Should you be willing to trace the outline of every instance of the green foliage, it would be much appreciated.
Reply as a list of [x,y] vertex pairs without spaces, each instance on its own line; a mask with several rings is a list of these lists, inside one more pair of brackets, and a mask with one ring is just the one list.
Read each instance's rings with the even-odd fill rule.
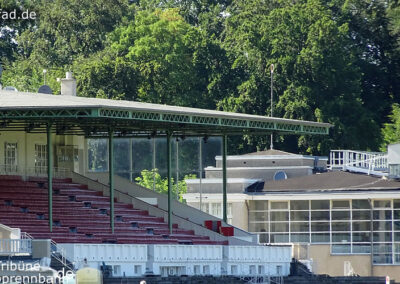
[[[335,124],[329,136],[276,136],[275,146],[283,150],[326,155],[331,148],[348,148],[364,150],[377,150],[386,134],[378,129],[388,121],[391,104],[400,103],[400,32],[399,1],[331,0],[201,0],[187,1],[165,0],[145,0],[139,1],[117,0],[106,1],[98,0],[2,0],[2,7],[6,9],[30,9],[39,15],[35,21],[0,21],[0,63],[5,68],[1,84],[15,86],[22,91],[35,91],[43,82],[42,69],[48,69],[47,82],[55,92],[59,92],[59,85],[55,79],[71,69],[78,81],[78,91],[81,96],[132,100],[266,115],[270,113],[270,81],[269,64],[275,63],[274,83],[275,105],[274,114],[279,117],[322,121]],[[231,138],[232,154],[266,148],[270,142],[267,137],[246,136],[244,140],[240,138]]]
[[390,115],[389,116],[390,121],[389,123],[385,123],[383,130],[382,128],[383,142],[381,146],[381,151],[387,152],[387,145],[393,143],[399,143],[400,141],[400,108],[399,104],[394,104],[392,107],[392,111]]
[[[146,188],[151,189],[155,188],[155,191],[164,194],[168,194],[168,178],[162,178],[157,169],[153,169],[151,170],[143,170],[141,173],[141,177],[137,177],[135,180],[138,184]],[[174,178],[171,179],[172,185],[172,193],[173,199],[179,199],[179,201],[182,201],[183,196],[187,191],[187,185],[185,181],[187,179],[193,179],[197,176],[192,174],[190,175],[185,175],[183,180],[178,181],[178,184],[174,183]],[[177,196],[178,193],[178,198]]]

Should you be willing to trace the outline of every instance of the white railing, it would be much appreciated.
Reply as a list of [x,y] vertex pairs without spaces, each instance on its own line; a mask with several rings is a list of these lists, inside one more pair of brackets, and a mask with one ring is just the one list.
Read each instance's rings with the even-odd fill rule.
[[32,241],[29,239],[0,239],[0,255],[5,255],[26,254],[31,254],[32,252]]
[[[47,167],[27,167],[27,168],[11,165],[6,165],[2,164],[4,165],[0,165],[0,175],[16,175],[25,177],[47,177]],[[53,177],[56,178],[69,178],[71,175],[71,170],[67,168],[55,167],[53,167]]]
[[331,150],[330,155],[330,160],[329,169],[334,170],[341,170],[346,171],[346,170],[366,173],[369,174],[374,174],[387,175],[388,170],[387,153],[377,152],[368,152],[348,150]]

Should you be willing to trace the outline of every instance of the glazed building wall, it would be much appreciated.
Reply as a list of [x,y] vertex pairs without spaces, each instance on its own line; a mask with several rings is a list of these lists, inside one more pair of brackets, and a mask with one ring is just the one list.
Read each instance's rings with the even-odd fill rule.
[[296,200],[268,201],[264,200],[254,201],[249,201],[249,232],[258,233],[261,243],[298,243],[325,244],[329,245],[332,254],[343,255],[371,255],[371,235],[373,242],[373,263],[377,265],[400,265],[400,199],[384,199],[371,200],[371,205],[368,199],[354,199],[352,200]]

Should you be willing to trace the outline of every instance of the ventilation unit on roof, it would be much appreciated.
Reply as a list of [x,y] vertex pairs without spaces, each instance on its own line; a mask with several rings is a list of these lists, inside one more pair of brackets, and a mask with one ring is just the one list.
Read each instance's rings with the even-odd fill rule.
[[283,180],[287,179],[287,174],[283,171],[277,171],[274,175],[273,180],[277,181],[279,180]]
[[8,91],[13,91],[18,92],[18,91],[15,87],[11,86],[7,86],[2,89]]
[[38,93],[49,94],[53,94],[52,89],[47,85],[42,85],[40,88],[39,86]]

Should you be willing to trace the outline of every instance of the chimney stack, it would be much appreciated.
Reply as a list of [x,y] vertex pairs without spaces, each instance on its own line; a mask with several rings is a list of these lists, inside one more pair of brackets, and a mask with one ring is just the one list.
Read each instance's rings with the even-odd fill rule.
[[77,86],[76,81],[72,76],[72,72],[66,72],[66,78],[62,78],[61,81],[61,95],[68,96],[76,96],[76,88]]

